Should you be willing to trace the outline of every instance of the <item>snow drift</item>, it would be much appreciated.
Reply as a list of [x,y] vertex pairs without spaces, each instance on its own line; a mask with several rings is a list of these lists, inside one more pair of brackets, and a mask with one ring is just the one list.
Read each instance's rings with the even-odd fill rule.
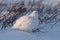
[[35,36],[29,33],[21,31],[10,31],[5,33],[1,36],[0,34],[0,40],[37,40]]

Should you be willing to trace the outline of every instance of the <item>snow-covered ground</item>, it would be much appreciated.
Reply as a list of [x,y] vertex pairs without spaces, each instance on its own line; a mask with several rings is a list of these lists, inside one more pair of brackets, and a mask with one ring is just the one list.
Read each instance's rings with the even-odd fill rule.
[[0,40],[37,40],[35,36],[29,33],[28,33],[21,31],[11,31],[7,32],[3,34],[0,35]]
[[39,32],[33,33],[26,32],[18,30],[14,30],[4,31],[0,31],[0,40],[60,40],[60,23],[57,23],[51,30],[50,25],[44,25],[47,26],[45,32],[43,33]]
[[38,38],[42,40],[60,40],[60,23],[58,23],[55,25],[54,26],[52,29],[48,27],[51,27],[51,25],[46,25],[47,27],[47,29],[45,33],[39,35],[38,33],[39,38],[38,36]]

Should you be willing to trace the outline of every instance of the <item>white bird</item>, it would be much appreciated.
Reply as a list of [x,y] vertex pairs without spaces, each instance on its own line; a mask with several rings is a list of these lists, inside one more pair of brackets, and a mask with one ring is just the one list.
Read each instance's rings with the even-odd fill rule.
[[33,11],[32,13],[28,15],[28,14],[16,20],[16,22],[13,26],[12,28],[14,29],[18,29],[26,31],[32,31],[33,29],[37,29],[38,27],[39,22],[38,17],[38,12],[37,11]]

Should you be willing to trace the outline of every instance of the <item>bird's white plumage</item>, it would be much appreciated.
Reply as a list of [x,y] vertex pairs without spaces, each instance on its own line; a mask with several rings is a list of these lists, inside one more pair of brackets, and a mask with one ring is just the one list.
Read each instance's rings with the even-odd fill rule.
[[33,11],[31,14],[27,15],[24,16],[16,20],[16,22],[13,26],[12,28],[14,29],[18,29],[26,31],[32,31],[32,29],[34,29],[38,28],[39,21],[38,20],[38,15],[37,11]]

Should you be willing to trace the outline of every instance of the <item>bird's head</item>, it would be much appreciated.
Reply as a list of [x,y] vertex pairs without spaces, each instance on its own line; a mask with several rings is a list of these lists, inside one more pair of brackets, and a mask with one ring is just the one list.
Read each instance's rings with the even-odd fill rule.
[[38,15],[38,12],[37,11],[33,11],[30,15],[30,16],[35,17],[39,16]]
[[37,11],[33,11],[32,13],[39,13]]

